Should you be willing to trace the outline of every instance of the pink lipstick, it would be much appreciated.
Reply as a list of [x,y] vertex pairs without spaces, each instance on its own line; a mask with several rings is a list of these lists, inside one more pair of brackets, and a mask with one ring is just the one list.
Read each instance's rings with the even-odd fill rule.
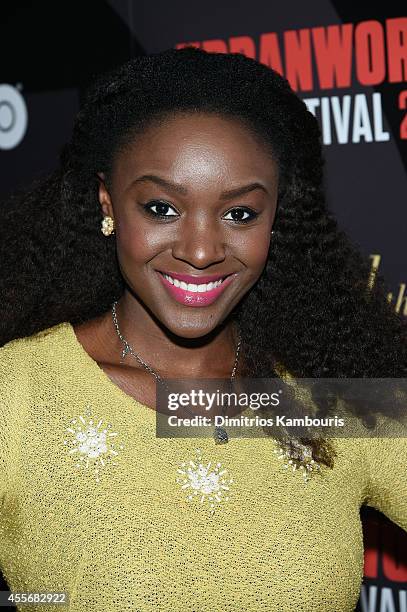
[[237,274],[236,272],[228,275],[208,275],[196,276],[162,271],[158,271],[159,276],[164,286],[173,298],[178,302],[184,305],[195,307],[202,307],[207,306],[213,303],[233,281]]

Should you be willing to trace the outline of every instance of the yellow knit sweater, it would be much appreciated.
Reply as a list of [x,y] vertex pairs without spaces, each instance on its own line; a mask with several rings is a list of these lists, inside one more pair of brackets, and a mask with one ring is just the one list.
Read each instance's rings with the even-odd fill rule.
[[[364,502],[378,509],[407,530],[407,439],[336,439],[337,456],[333,470],[325,467],[305,484],[300,471],[285,470],[272,438],[233,438],[225,445],[215,445],[212,438],[162,439],[155,437],[155,412],[121,391],[85,351],[67,321],[33,336],[8,342],[0,351],[0,568],[13,592],[67,592],[70,612],[150,611],[177,612],[260,612],[265,611],[342,612],[353,611],[359,595],[363,565],[363,544],[359,509]],[[22,610],[57,610],[58,606],[33,604],[17,607]],[[184,485],[192,482],[187,469],[200,481],[196,489]],[[215,496],[212,483],[222,484]]]

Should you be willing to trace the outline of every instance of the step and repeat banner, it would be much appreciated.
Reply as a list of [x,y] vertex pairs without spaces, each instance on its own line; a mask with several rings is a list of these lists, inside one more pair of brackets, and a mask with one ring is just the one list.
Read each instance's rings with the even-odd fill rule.
[[[71,2],[4,2],[1,9],[0,128],[0,195],[2,199],[14,190],[27,186],[32,179],[53,169],[56,165],[61,146],[67,140],[84,90],[93,76],[139,54],[192,45],[213,52],[243,53],[282,73],[320,123],[326,162],[326,186],[328,206],[371,263],[372,275],[383,274],[388,286],[388,299],[396,312],[407,317],[407,271],[405,254],[407,232],[406,177],[407,109],[407,20],[399,2],[362,3],[318,0],[309,3],[296,0],[273,3],[266,0],[189,2],[185,0],[123,0],[89,1],[81,5]],[[362,513],[365,544],[364,580],[358,609],[364,612],[407,612],[407,535],[377,512],[368,509]]]

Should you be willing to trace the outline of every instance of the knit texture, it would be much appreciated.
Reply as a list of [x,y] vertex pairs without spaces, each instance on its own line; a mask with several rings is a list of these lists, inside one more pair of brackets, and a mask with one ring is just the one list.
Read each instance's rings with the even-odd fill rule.
[[[123,392],[83,349],[70,323],[64,322],[27,338],[13,340],[0,348],[0,567],[12,592],[67,592],[70,612],[132,611],[228,612],[261,611],[352,612],[358,599],[363,571],[363,544],[359,508],[365,503],[377,508],[407,530],[407,439],[338,439],[334,442],[337,453],[333,470],[325,466],[305,484],[300,471],[286,470],[275,452],[276,443],[271,437],[233,438],[226,444],[216,446],[212,438],[164,439],[156,437],[154,411]],[[207,487],[218,479],[224,484],[217,498],[185,486],[187,468],[200,462],[208,469]],[[28,605],[17,607],[22,610],[56,611],[55,605]]]

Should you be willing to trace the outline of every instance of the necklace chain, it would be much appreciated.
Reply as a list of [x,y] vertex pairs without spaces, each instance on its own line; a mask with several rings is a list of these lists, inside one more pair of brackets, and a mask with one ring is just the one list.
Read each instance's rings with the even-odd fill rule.
[[[124,346],[122,353],[122,359],[129,353],[151,374],[153,375],[158,382],[168,389],[168,387],[164,382],[160,375],[147,363],[143,360],[122,335],[119,328],[116,309],[117,301],[112,304],[112,318],[117,334]],[[222,444],[228,441],[228,435],[226,431],[223,427],[215,426],[214,440],[218,444]],[[241,339],[240,332],[238,332],[238,340],[236,350],[234,363],[230,379],[231,383],[234,379],[238,364],[241,345]],[[224,407],[222,407],[222,414],[224,417]],[[187,410],[188,413],[192,414],[188,409]]]
[[[158,382],[165,385],[165,384],[160,375],[147,363],[137,353],[123,336],[120,331],[117,318],[117,314],[116,309],[117,301],[115,301],[112,306],[112,317],[115,328],[118,336],[124,345],[122,352],[122,360],[128,352],[133,355],[132,356],[136,358],[138,362],[154,376]],[[230,379],[232,381],[234,380],[236,371],[238,364],[240,352],[241,342],[240,332],[238,335],[238,341],[235,354],[235,359]]]

